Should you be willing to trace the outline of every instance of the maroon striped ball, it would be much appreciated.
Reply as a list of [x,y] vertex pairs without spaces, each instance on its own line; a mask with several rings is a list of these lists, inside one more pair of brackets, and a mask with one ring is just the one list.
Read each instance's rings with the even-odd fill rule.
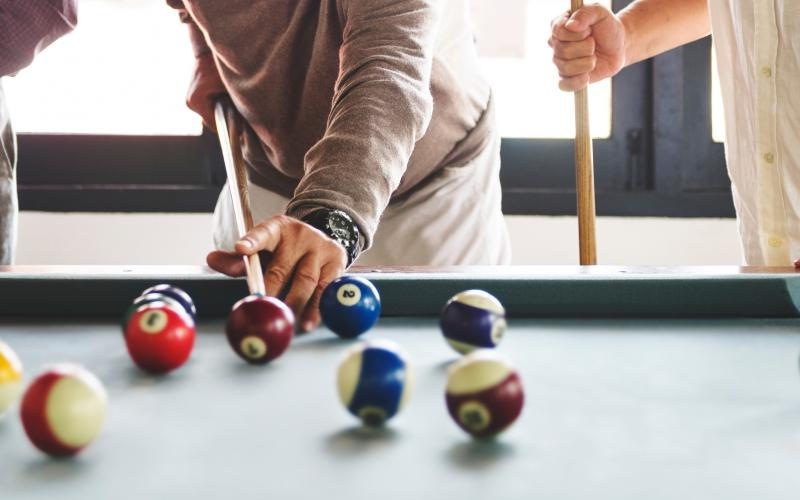
[[524,393],[522,383],[518,374],[508,362],[503,359],[494,351],[484,349],[472,352],[454,364],[449,370],[446,394],[446,401],[449,413],[458,426],[471,435],[478,438],[492,437],[506,430],[520,416],[524,403]]

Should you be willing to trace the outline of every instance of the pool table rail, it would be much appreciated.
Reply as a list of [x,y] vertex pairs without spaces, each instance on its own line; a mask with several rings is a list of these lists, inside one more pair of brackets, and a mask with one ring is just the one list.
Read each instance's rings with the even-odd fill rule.
[[[497,296],[505,306],[510,317],[662,317],[666,318],[733,317],[796,317],[800,308],[800,275],[792,268],[755,268],[720,266],[698,267],[535,266],[433,268],[423,267],[352,268],[351,273],[371,280],[381,292],[384,316],[435,316],[449,297],[464,289],[481,288]],[[142,290],[156,283],[166,282],[182,287],[194,297],[201,315],[208,317],[224,317],[236,301],[248,292],[244,280],[225,277],[201,266],[0,266],[0,316],[62,317],[67,316],[118,316]]]

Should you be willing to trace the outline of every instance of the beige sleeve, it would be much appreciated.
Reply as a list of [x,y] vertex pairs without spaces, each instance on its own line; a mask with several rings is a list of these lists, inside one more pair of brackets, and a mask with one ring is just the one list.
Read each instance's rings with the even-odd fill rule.
[[343,0],[341,13],[345,19],[338,80],[336,85],[332,108],[323,138],[309,150],[305,158],[305,172],[287,209],[288,214],[299,218],[320,207],[337,208],[351,214],[365,237],[365,247],[369,247],[381,215],[403,176],[415,144],[423,135],[431,119],[433,104],[430,89],[430,79],[438,16],[433,0]]

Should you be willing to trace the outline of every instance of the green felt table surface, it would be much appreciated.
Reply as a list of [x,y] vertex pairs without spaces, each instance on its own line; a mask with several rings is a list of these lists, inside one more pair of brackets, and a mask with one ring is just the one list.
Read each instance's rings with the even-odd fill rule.
[[364,432],[338,402],[334,385],[336,366],[351,342],[339,340],[324,329],[296,338],[286,355],[266,367],[245,366],[227,347],[221,320],[201,321],[196,349],[186,367],[160,379],[141,373],[130,364],[116,321],[92,319],[1,319],[0,338],[14,347],[26,366],[26,380],[52,362],[81,362],[102,379],[109,393],[109,416],[100,438],[74,460],[51,460],[27,443],[16,410],[0,421],[0,498],[17,500],[50,499],[388,499],[796,499],[800,486],[800,378],[798,371],[800,324],[797,319],[704,319],[700,320],[514,319],[500,349],[519,369],[526,391],[526,405],[518,423],[495,441],[474,442],[450,421],[443,399],[447,365],[457,358],[441,339],[434,317],[385,318],[365,337],[394,339],[409,352],[417,379],[410,405],[382,431]]

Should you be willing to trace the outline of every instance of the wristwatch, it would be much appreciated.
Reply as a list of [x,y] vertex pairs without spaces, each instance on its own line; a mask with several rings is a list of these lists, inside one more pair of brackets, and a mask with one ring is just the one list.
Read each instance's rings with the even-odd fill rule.
[[321,231],[338,243],[344,248],[348,256],[348,267],[352,264],[358,256],[360,252],[360,233],[358,227],[350,216],[346,213],[340,210],[323,208],[315,211],[309,214],[302,219],[304,222]]

